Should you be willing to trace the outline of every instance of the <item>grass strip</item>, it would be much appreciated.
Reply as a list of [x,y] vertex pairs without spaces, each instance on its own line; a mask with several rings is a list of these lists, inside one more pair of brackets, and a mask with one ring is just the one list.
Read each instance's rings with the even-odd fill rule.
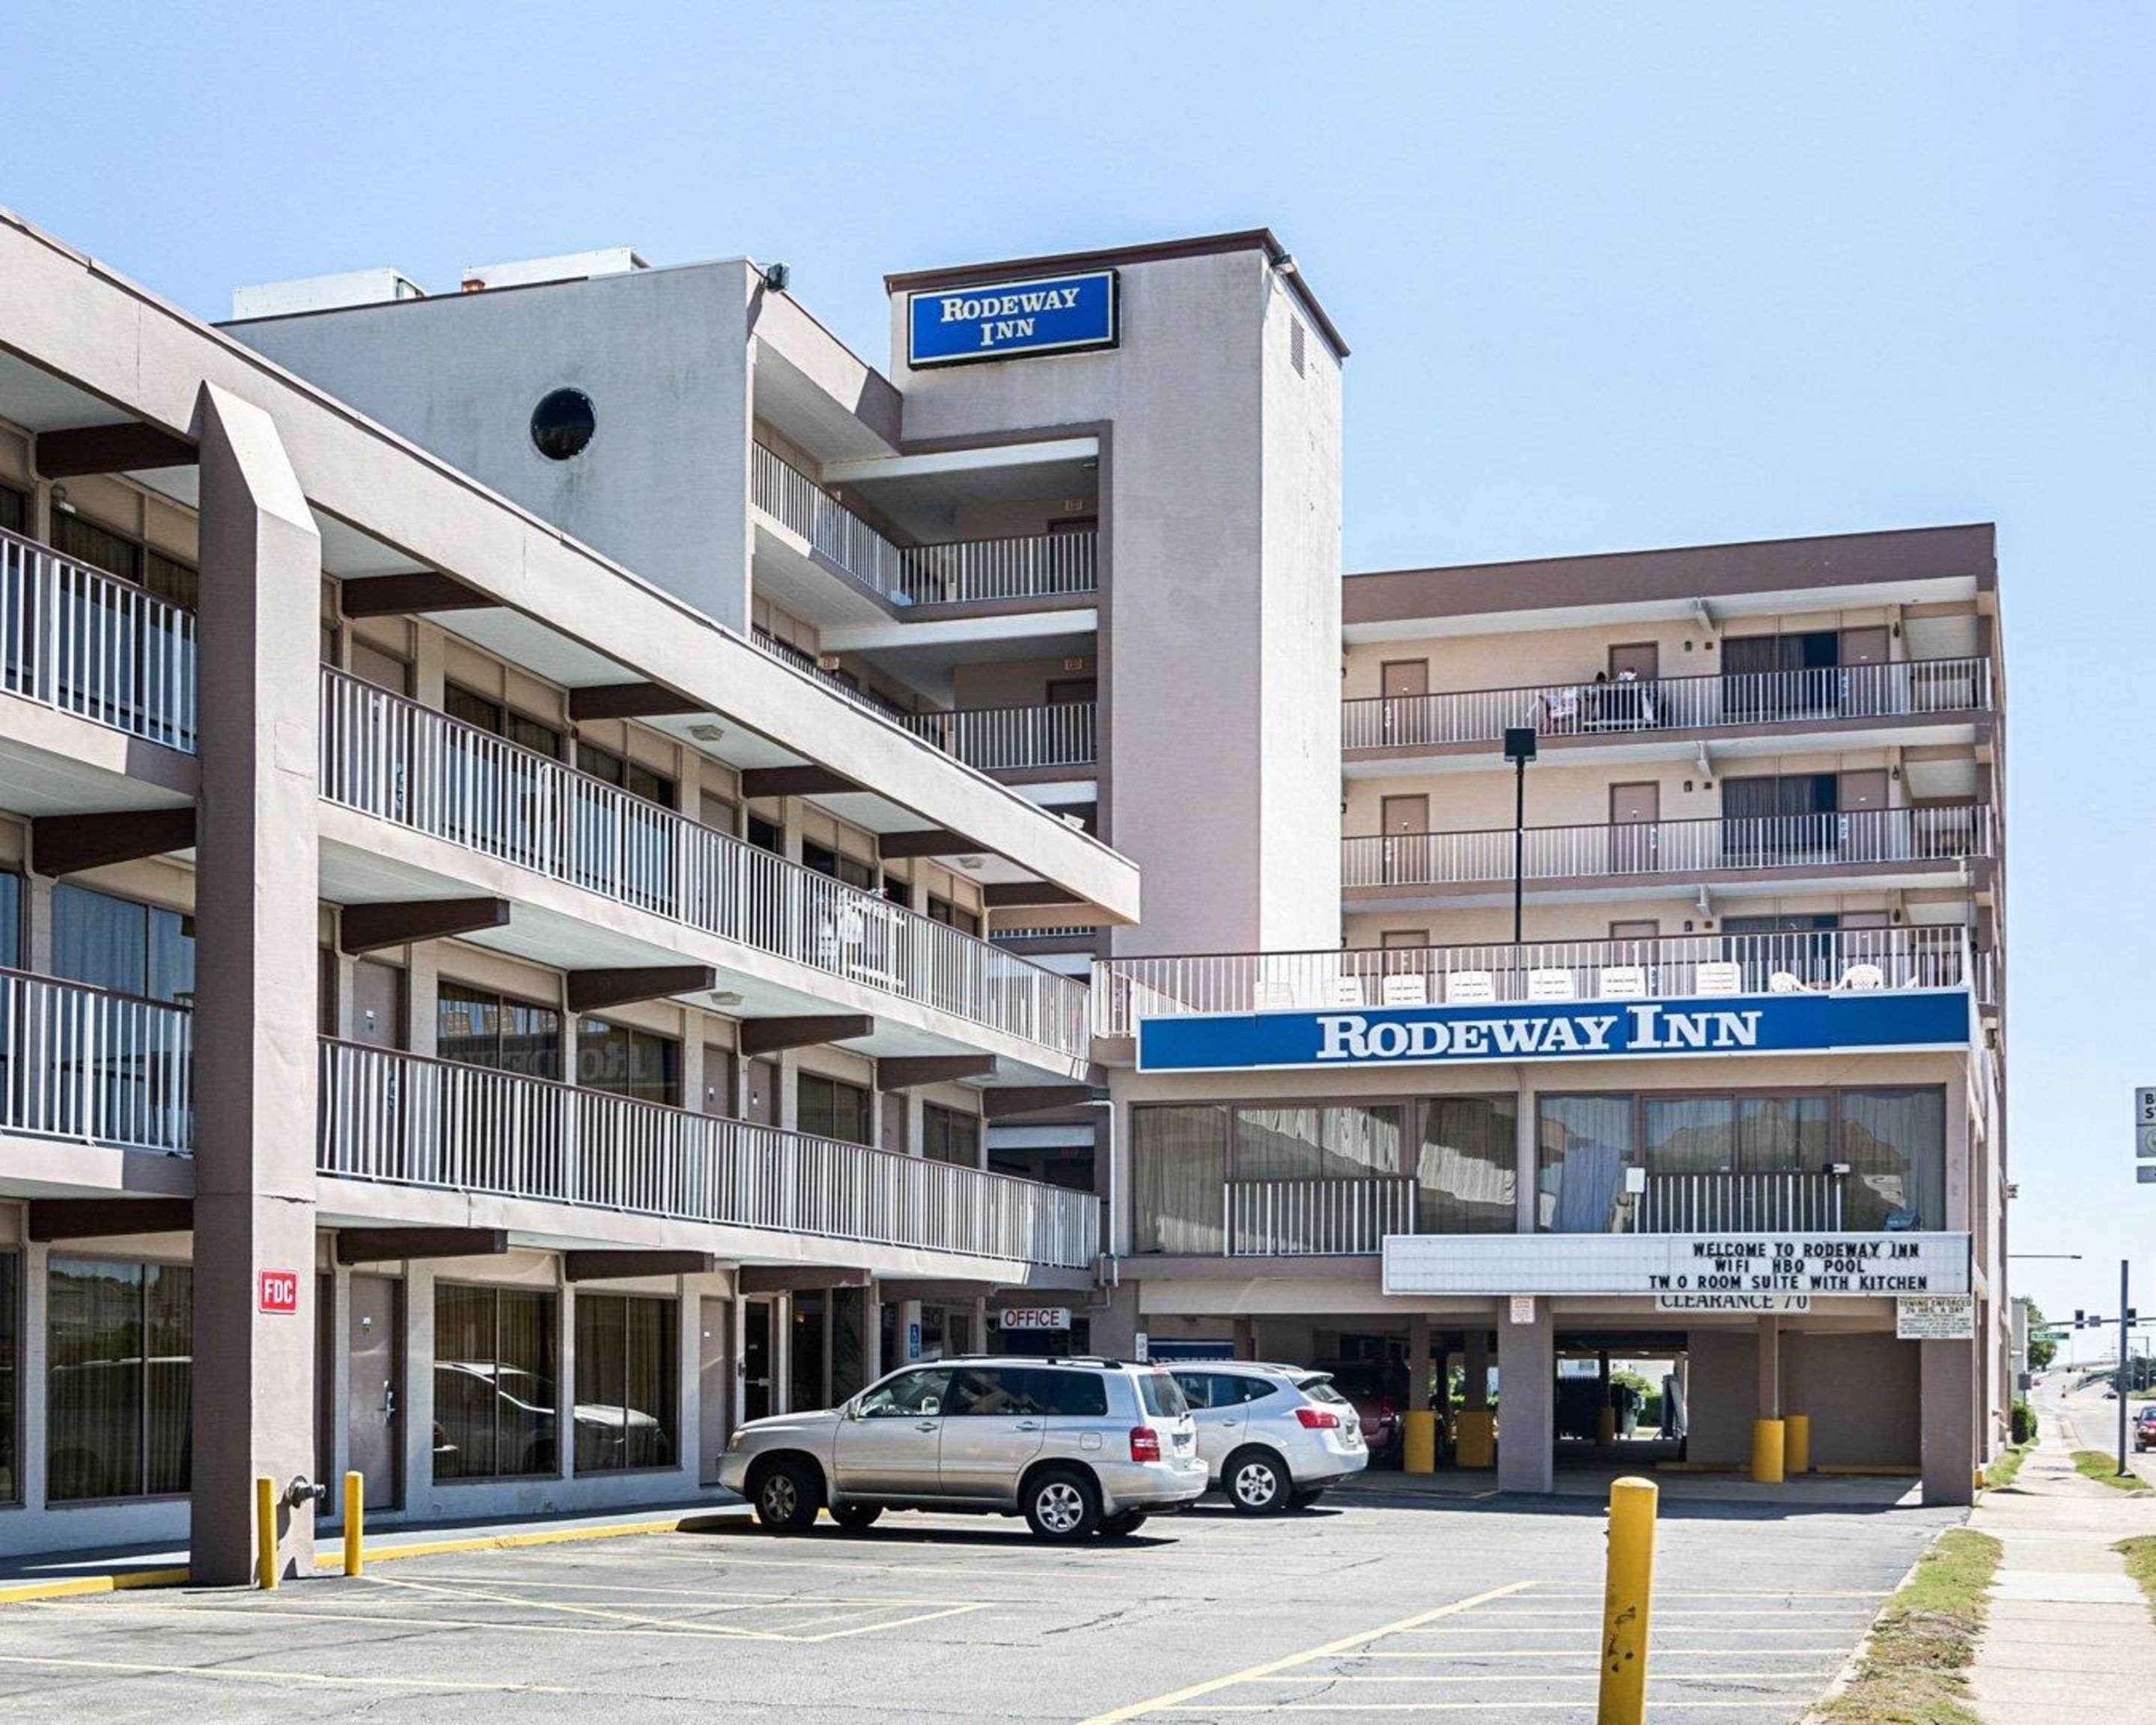
[[2123,1555],[2129,1574],[2140,1589],[2151,1609],[2152,1616],[2156,1616],[2156,1536],[2144,1536],[2127,1538],[2116,1543],[2112,1548]]
[[1922,1557],[1907,1582],[1887,1602],[1876,1619],[1854,1677],[1845,1689],[1819,1709],[1815,1717],[1837,1725],[1981,1725],[1968,1702],[1966,1674],[1985,1620],[1988,1589],[2003,1555],[1999,1540],[1964,1528],[1944,1532]]
[[2110,1451],[2079,1449],[2072,1453],[2071,1460],[2077,1472],[2084,1477],[2121,1491],[2131,1493],[2143,1493],[2148,1489],[2137,1475],[2130,1474],[2121,1476],[2117,1471],[2117,1457]]
[[2033,1444],[2010,1446],[1986,1469],[1984,1483],[1987,1489],[2002,1488],[2013,1483],[2030,1450],[2034,1447]]

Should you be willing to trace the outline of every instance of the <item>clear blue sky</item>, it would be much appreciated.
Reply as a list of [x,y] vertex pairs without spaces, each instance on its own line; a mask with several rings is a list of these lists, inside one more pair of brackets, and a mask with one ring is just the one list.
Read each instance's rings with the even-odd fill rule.
[[2085,1265],[2026,1265],[2022,1283],[2051,1307],[2112,1306],[2118,1256],[2135,1253],[2143,1309],[2156,1311],[2156,1191],[2131,1183],[2128,1087],[2156,1076],[2149,726],[2156,478],[2156,10],[2111,5],[1569,6],[962,5],[93,5],[16,0],[0,64],[0,200],[203,316],[224,316],[234,284],[389,263],[442,290],[466,264],[628,242],[657,263],[746,253],[793,264],[797,293],[870,359],[885,357],[882,271],[1269,223],[1284,238],[1356,352],[1348,368],[1348,562],[1350,569],[1982,519],[1999,525],[2011,691],[2011,1094],[2017,1248],[2087,1252]]

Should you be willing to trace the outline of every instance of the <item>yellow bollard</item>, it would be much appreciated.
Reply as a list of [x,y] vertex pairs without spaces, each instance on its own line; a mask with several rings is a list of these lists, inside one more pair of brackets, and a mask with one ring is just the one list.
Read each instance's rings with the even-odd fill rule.
[[1789,1414],[1784,1416],[1784,1472],[1792,1476],[1805,1474],[1810,1471],[1810,1425],[1808,1414]]
[[343,1568],[346,1577],[357,1577],[363,1573],[363,1539],[364,1481],[362,1473],[348,1471],[344,1478],[343,1511]]
[[1658,1487],[1650,1480],[1628,1476],[1613,1482],[1610,1497],[1597,1725],[1642,1725],[1646,1692],[1651,1590]]
[[1411,1474],[1432,1474],[1435,1467],[1437,1420],[1435,1411],[1427,1409],[1409,1409],[1404,1414],[1403,1471]]
[[1492,1415],[1487,1409],[1462,1409],[1455,1418],[1455,1463],[1463,1469],[1487,1469],[1494,1465],[1494,1426]]
[[264,1476],[255,1481],[255,1493],[258,1547],[258,1584],[263,1590],[274,1590],[279,1584],[277,1498],[275,1482]]
[[1751,1476],[1756,1483],[1782,1483],[1784,1478],[1785,1433],[1784,1422],[1778,1419],[1761,1419],[1754,1421]]

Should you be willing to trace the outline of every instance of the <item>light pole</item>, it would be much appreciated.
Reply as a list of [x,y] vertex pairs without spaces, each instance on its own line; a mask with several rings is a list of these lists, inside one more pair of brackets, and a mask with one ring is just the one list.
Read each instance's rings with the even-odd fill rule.
[[[1517,949],[1523,942],[1524,804],[1524,784],[1527,763],[1537,757],[1537,736],[1533,726],[1507,727],[1503,734],[1504,757],[1516,766],[1516,805],[1513,896],[1513,943]],[[1519,958],[1516,950],[1516,966]]]

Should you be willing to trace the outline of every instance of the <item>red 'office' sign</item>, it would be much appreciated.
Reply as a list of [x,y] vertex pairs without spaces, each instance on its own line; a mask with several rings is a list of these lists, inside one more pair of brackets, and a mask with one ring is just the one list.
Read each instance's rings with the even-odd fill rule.
[[259,1309],[264,1313],[295,1316],[298,1308],[299,1280],[296,1272],[283,1270],[264,1270],[259,1274]]

